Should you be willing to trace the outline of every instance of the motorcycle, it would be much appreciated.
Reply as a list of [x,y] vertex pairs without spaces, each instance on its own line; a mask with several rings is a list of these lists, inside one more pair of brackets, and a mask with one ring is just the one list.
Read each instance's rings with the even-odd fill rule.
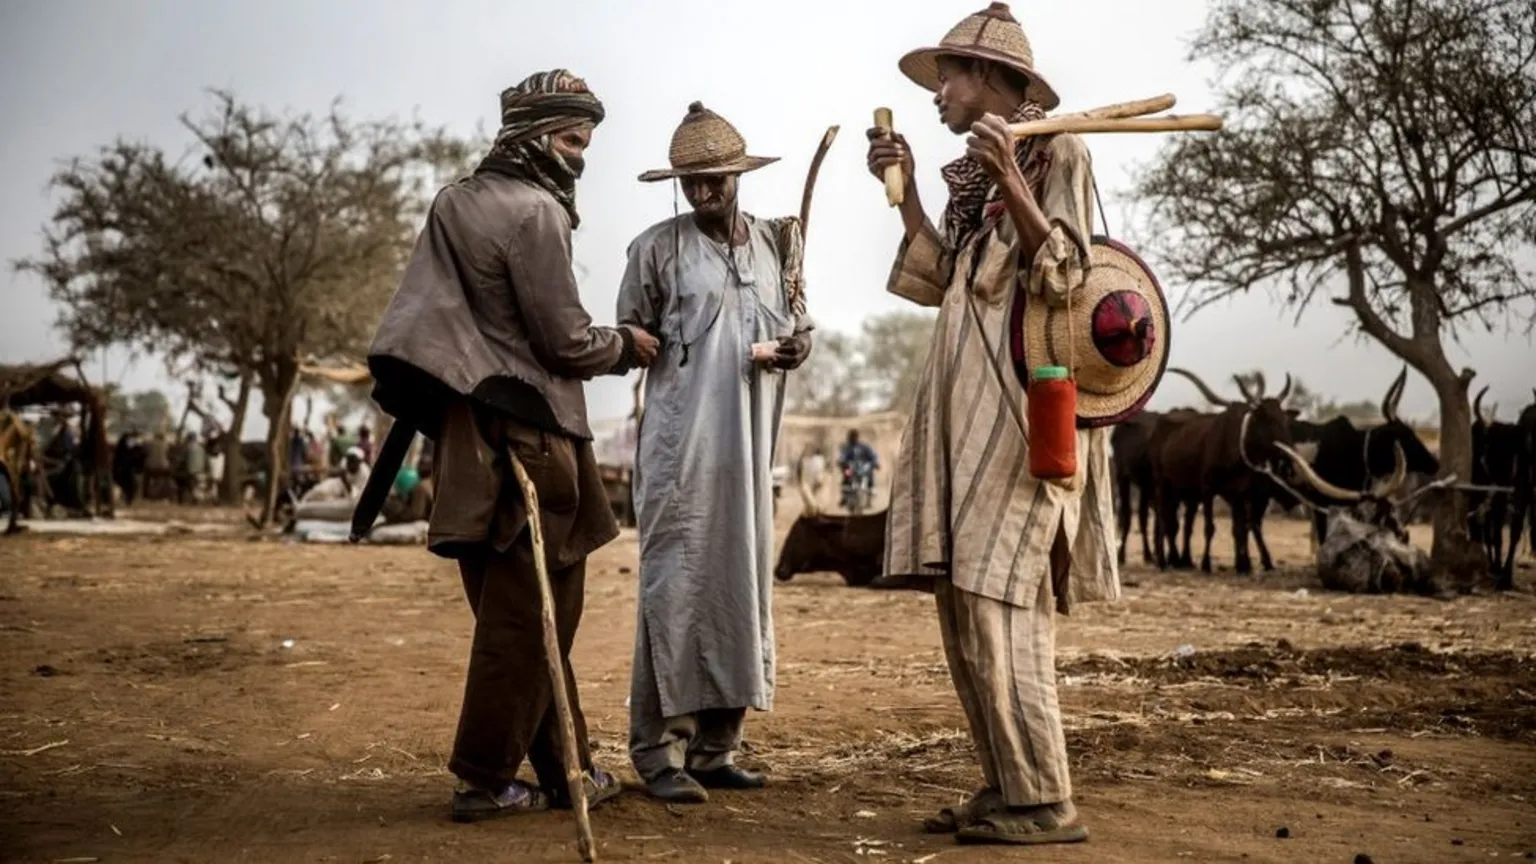
[[861,462],[844,466],[843,471],[840,506],[851,514],[857,515],[866,511],[871,507],[874,483],[873,478],[874,467],[872,463]]

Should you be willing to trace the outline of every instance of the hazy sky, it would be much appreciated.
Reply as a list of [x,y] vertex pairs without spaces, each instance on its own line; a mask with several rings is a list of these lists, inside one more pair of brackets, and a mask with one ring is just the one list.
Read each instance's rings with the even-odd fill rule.
[[[784,0],[750,3],[716,0],[511,2],[484,0],[328,0],[237,3],[215,0],[15,0],[0,5],[0,176],[0,261],[34,254],[51,207],[46,182],[62,158],[87,154],[121,134],[180,153],[188,144],[177,114],[207,107],[206,87],[230,88],[245,100],[279,110],[322,111],[339,94],[353,117],[418,116],[465,135],[497,126],[497,93],[533,71],[561,65],[584,77],[607,106],[608,118],[597,131],[577,197],[583,218],[575,242],[588,308],[600,322],[611,322],[628,239],[673,211],[671,186],[636,182],[638,172],[665,165],[668,140],[691,100],[699,99],[738,126],[753,153],[784,159],[743,179],[743,206],[762,216],[795,212],[809,158],[828,124],[843,126],[819,177],[806,264],[810,310],[824,327],[854,330],[868,314],[903,306],[883,289],[901,225],[864,167],[864,133],[875,107],[887,106],[915,149],[921,195],[935,218],[945,198],[937,167],[961,153],[963,144],[938,125],[930,95],[908,82],[895,67],[901,53],[935,41],[983,0]],[[1038,64],[1070,111],[1173,91],[1184,113],[1210,108],[1209,70],[1186,62],[1188,41],[1205,17],[1204,0],[1079,0],[1073,3],[1020,2],[1014,8],[1034,44]],[[1276,382],[1288,370],[1335,397],[1377,399],[1400,367],[1382,348],[1344,337],[1345,312],[1321,304],[1294,326],[1291,315],[1258,293],[1205,311],[1172,332],[1173,360],[1227,386],[1227,373],[1259,366]],[[0,362],[47,359],[65,351],[52,326],[56,313],[35,278],[7,273],[0,280]],[[1476,367],[1506,416],[1531,399],[1536,350],[1526,335],[1471,334],[1452,360]],[[1118,201],[1136,164],[1152,157],[1163,136],[1101,135],[1088,139],[1114,234],[1135,237],[1133,214]],[[107,373],[130,389],[168,385],[158,362],[114,356]],[[594,419],[621,415],[630,409],[628,383],[609,378],[588,389]],[[1411,375],[1402,413],[1428,415],[1436,404],[1426,381]],[[1192,386],[1177,378],[1164,382],[1153,407],[1196,402]],[[1185,288],[1168,285],[1174,303]]]

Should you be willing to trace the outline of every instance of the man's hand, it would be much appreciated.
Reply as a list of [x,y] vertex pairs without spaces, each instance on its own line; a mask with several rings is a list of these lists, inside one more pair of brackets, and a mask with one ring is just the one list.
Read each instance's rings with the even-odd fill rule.
[[644,329],[630,325],[624,325],[633,337],[636,365],[642,368],[647,368],[657,355],[660,345],[659,340]]
[[808,357],[811,349],[811,338],[809,332],[804,332],[787,337],[779,337],[779,345],[773,363],[774,367],[783,370],[794,370],[804,363]]
[[914,175],[914,161],[904,136],[877,128],[869,128],[866,133],[870,142],[867,158],[868,169],[874,177],[883,181],[885,168],[899,164],[902,170],[904,182],[911,184]]
[[1003,186],[1012,181],[1018,181],[1018,186],[1028,188],[1022,181],[1022,174],[1015,159],[1015,141],[1005,121],[999,115],[988,113],[971,126],[971,136],[966,138],[967,155],[977,161],[996,185]]

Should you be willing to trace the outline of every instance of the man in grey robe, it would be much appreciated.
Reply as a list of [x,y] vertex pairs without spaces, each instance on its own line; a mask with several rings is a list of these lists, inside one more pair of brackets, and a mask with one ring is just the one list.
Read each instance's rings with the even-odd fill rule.
[[631,688],[630,751],[634,766],[654,797],[673,802],[703,802],[709,788],[749,789],[763,786],[763,777],[735,766],[746,709],[771,710],[774,691],[775,655],[771,602],[774,527],[771,470],[783,403],[786,370],[798,368],[809,355],[811,326],[800,289],[800,228],[797,220],[763,220],[738,210],[738,176],[776,160],[747,155],[744,140],[727,121],[695,102],[670,142],[670,168],[646,173],[641,180],[678,179],[693,212],[660,222],[632,241],[618,302],[617,321],[659,335],[663,347],[648,372],[633,484],[640,546],[637,629]]

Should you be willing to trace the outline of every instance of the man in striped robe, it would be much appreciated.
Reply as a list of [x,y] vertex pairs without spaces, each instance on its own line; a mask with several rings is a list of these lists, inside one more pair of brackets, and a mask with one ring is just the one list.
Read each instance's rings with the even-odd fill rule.
[[1053,614],[1073,600],[1110,599],[1120,593],[1113,546],[1107,428],[1079,431],[1077,477],[1064,485],[1038,480],[1029,474],[1025,394],[1012,366],[1008,326],[1016,290],[1059,307],[1087,276],[1093,193],[1089,154],[1079,138],[1067,134],[1013,141],[1006,123],[1040,118],[1058,99],[1033,69],[1027,39],[1004,5],[996,3],[955,27],[938,48],[912,52],[900,64],[909,77],[935,92],[942,121],[956,134],[967,134],[967,155],[942,168],[951,198],[937,230],[922,210],[906,140],[885,130],[870,129],[869,169],[879,178],[890,165],[901,165],[906,185],[901,213],[906,230],[887,289],[919,305],[940,308],[929,358],[892,476],[885,573],[934,577],[941,634],[956,689],[969,723],[986,785],[963,805],[942,811],[925,826],[932,832],[954,832],[960,842],[1037,844],[1081,841],[1088,836],[1072,803],[1068,758],[1055,686]]

